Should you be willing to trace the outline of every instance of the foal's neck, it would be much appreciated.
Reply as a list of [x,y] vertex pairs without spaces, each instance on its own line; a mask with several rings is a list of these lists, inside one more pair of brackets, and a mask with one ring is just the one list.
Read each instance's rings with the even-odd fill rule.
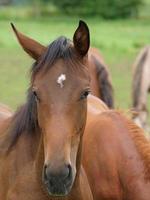
[[[129,131],[124,132],[123,130],[122,133],[122,140],[120,143],[120,149],[117,150],[120,152],[120,159],[118,167],[119,174],[121,186],[122,186],[123,192],[127,196],[123,197],[127,200],[133,200],[131,199],[141,200],[147,200],[149,199],[150,191],[149,192],[150,184],[150,180],[148,181],[146,180],[145,167],[144,163],[141,156],[138,151],[137,147],[136,146],[136,141],[134,141]],[[145,193],[145,197],[144,198],[143,193]]]

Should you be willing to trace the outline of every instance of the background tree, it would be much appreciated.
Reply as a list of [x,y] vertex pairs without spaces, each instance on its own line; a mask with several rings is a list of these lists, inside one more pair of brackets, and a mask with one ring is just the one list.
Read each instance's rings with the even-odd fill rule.
[[59,1],[53,0],[52,1],[59,9],[65,13],[69,14],[92,15],[96,15],[101,16],[104,18],[125,18],[133,16],[138,15],[138,10],[143,1],[144,0],[70,0],[63,0]]

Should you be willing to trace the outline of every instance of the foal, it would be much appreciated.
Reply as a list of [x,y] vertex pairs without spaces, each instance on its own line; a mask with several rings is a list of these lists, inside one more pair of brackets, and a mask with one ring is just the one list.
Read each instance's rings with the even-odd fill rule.
[[0,200],[44,200],[60,198],[70,200],[93,200],[85,173],[81,165],[81,158],[82,138],[86,122],[87,110],[87,97],[90,89],[90,80],[87,68],[87,54],[89,47],[89,31],[87,26],[84,22],[80,21],[79,26],[75,32],[73,39],[73,43],[64,37],[60,37],[48,46],[47,48],[17,31],[13,24],[12,27],[17,37],[19,42],[25,51],[36,60],[31,72],[31,83],[29,89],[26,103],[8,120],[6,128],[7,132],[2,135],[0,149]]

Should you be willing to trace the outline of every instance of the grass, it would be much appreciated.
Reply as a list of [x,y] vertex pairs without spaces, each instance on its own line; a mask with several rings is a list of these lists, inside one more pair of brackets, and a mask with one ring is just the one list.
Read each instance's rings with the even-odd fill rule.
[[[29,83],[29,69],[33,61],[23,51],[20,47],[9,25],[10,21],[12,21],[16,24],[17,28],[26,34],[46,45],[53,41],[57,36],[64,35],[71,38],[78,24],[78,17],[71,18],[66,16],[58,17],[54,17],[35,19],[18,19],[14,18],[8,19],[1,19],[0,22],[0,76],[1,74],[0,83],[0,101],[9,105],[14,109],[25,100],[25,91],[27,90]],[[111,74],[113,86],[114,86],[115,100],[116,107],[126,109],[131,107],[131,91],[132,69],[132,65],[137,54],[141,48],[150,43],[150,30],[149,19],[146,18],[137,20],[133,20],[103,21],[98,18],[86,18],[85,21],[89,24],[91,35],[91,44],[100,50],[109,68]]]

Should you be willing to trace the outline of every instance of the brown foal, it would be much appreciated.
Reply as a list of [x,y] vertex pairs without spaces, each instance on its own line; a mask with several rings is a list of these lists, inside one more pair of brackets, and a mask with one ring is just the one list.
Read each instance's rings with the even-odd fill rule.
[[5,122],[5,134],[2,133],[0,144],[0,199],[5,200],[40,200],[55,199],[80,200],[93,200],[85,173],[81,165],[81,157],[82,139],[86,122],[87,110],[87,99],[90,89],[90,79],[87,67],[87,54],[89,47],[89,31],[87,26],[84,22],[80,21],[79,26],[75,32],[73,39],[73,43],[64,37],[58,38],[47,47],[42,46],[37,42],[18,32],[12,23],[12,27],[17,37],[19,42],[23,48],[30,56],[36,60],[32,68],[31,77],[31,81],[26,102],[23,106],[19,108],[17,112]]

